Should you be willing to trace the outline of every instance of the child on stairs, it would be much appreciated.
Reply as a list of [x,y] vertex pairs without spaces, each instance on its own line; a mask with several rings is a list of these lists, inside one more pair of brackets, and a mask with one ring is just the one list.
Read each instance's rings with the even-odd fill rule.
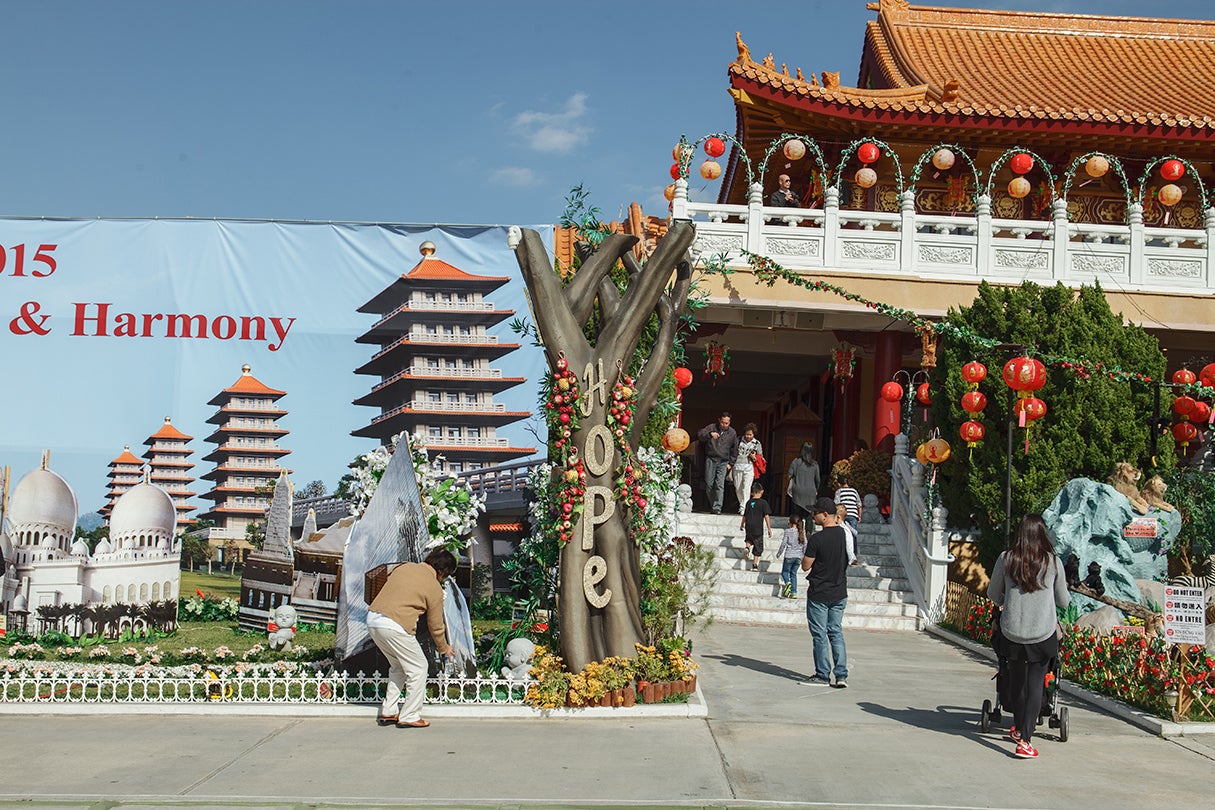
[[795,510],[789,517],[789,527],[784,530],[781,544],[776,553],[776,558],[783,560],[781,574],[782,589],[779,595],[782,598],[796,598],[796,579],[800,564],[805,551],[806,543],[803,522]]

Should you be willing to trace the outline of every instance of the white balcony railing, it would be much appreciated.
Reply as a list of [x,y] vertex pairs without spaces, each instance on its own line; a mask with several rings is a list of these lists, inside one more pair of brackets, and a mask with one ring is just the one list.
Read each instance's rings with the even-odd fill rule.
[[510,447],[509,439],[493,437],[462,437],[440,436],[426,436],[427,446],[483,448]]
[[505,412],[505,405],[501,403],[468,403],[464,402],[456,403],[432,402],[421,400],[413,400],[379,415],[372,420],[372,424],[380,422],[406,411],[453,412],[478,413],[484,414]]
[[677,180],[672,216],[697,222],[696,249],[705,255],[725,254],[736,264],[743,250],[767,256],[790,270],[816,270],[949,280],[987,280],[1014,284],[1026,280],[1069,285],[1115,282],[1125,289],[1215,295],[1215,206],[1206,210],[1203,230],[1145,227],[1141,205],[1130,205],[1127,225],[1101,225],[1070,222],[1066,199],[1055,200],[1048,221],[995,219],[991,214],[991,198],[980,195],[974,215],[943,216],[917,213],[912,190],[902,193],[898,213],[841,209],[838,188],[827,188],[822,210],[765,207],[761,185],[752,185],[747,206],[692,202],[687,199],[687,180]]

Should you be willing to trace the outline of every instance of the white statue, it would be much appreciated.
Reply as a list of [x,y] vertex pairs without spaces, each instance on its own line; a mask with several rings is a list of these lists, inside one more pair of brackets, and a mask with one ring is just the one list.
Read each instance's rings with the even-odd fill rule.
[[296,632],[297,613],[292,605],[284,604],[274,609],[270,620],[267,625],[268,633],[268,647],[272,650],[285,652],[291,650],[291,643]]
[[677,489],[676,504],[676,510],[682,514],[690,514],[692,511],[692,487],[688,484],[680,484]]
[[536,650],[534,643],[526,637],[519,637],[507,642],[504,659],[504,665],[500,671],[502,676],[509,680],[525,680],[529,677],[530,661]]

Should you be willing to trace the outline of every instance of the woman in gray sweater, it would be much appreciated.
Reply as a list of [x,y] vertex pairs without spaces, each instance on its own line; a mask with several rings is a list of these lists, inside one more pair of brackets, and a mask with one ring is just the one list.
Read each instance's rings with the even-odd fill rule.
[[998,557],[989,583],[988,596],[1001,609],[1000,630],[1004,638],[1004,654],[1008,662],[1009,692],[1013,702],[1014,725],[1009,733],[1017,744],[1013,755],[1023,758],[1036,758],[1039,754],[1030,743],[1042,703],[1045,676],[1051,659],[1059,654],[1057,609],[1066,607],[1070,601],[1063,566],[1055,552],[1046,526],[1040,514],[1027,514],[1020,523],[1012,546]]

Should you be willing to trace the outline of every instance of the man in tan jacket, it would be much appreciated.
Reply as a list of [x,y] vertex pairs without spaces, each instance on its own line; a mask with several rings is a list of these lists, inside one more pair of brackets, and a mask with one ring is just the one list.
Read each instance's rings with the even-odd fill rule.
[[426,689],[428,663],[415,634],[421,616],[425,614],[427,626],[439,652],[450,660],[454,653],[447,641],[444,619],[442,582],[454,573],[458,562],[450,551],[435,549],[420,563],[405,563],[394,569],[370,606],[366,624],[371,638],[390,663],[388,687],[377,721],[380,725],[395,725],[400,728],[424,728],[430,724],[419,716]]

